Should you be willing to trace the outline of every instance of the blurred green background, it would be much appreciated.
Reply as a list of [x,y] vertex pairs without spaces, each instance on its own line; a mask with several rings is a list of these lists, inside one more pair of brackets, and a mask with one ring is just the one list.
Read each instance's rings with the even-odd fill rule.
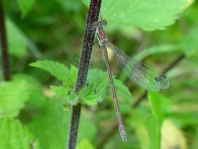
[[[154,144],[159,141],[161,142],[161,149],[198,149],[198,103],[197,99],[198,93],[198,51],[198,23],[197,19],[198,9],[198,2],[187,1],[187,3],[173,25],[168,26],[163,30],[147,31],[142,29],[137,26],[129,26],[116,23],[107,19],[108,23],[104,28],[110,41],[128,55],[142,61],[147,65],[161,72],[167,68],[177,58],[183,56],[181,60],[172,67],[166,74],[170,81],[170,87],[157,93],[149,93],[139,105],[132,109],[133,103],[142,96],[144,90],[132,82],[127,77],[121,70],[111,55],[109,56],[112,70],[117,79],[127,86],[131,94],[131,96],[118,87],[117,92],[120,104],[121,114],[127,116],[124,123],[126,128],[128,140],[127,142],[122,142],[118,129],[113,127],[117,121],[115,114],[110,88],[104,102],[95,106],[91,106],[83,105],[78,136],[77,149],[98,149],[103,148],[108,149],[112,148],[117,149],[153,149],[157,148]],[[14,0],[4,1],[3,4],[5,14],[11,76],[13,80],[6,83],[1,81],[0,105],[0,121],[1,119],[0,135],[3,139],[0,143],[0,148],[11,149],[19,148],[24,149],[28,148],[33,149],[39,148],[48,149],[61,149],[66,148],[71,111],[71,106],[64,107],[65,100],[56,95],[49,87],[51,85],[62,85],[61,81],[45,71],[29,66],[29,64],[38,60],[52,60],[63,64],[69,68],[71,65],[78,66],[86,21],[87,7],[82,1],[65,0],[32,0],[27,3]],[[161,139],[158,135],[151,136],[160,129]],[[108,136],[107,135],[110,131],[114,132]],[[104,20],[106,14],[102,12]],[[3,80],[1,72],[0,79]]]

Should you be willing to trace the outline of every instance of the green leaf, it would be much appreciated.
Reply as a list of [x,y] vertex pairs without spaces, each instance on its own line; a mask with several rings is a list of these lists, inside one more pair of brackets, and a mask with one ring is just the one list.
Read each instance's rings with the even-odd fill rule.
[[148,115],[145,119],[143,123],[139,123],[136,127],[137,127],[136,131],[140,142],[141,148],[142,149],[159,149],[159,140],[160,142],[158,134],[158,128],[157,128],[158,126],[156,117],[152,115]]
[[[103,72],[102,70],[96,69],[89,69],[87,78],[86,83],[86,84],[76,95],[75,88],[75,81],[77,74],[77,69],[73,65],[70,70],[62,64],[55,62],[47,60],[39,61],[41,60],[38,61],[29,65],[40,68],[45,70],[49,72],[54,76],[58,78],[64,82],[64,85],[56,86],[50,86],[51,89],[64,100],[67,96],[67,102],[72,105],[76,104],[80,101],[88,105],[94,105],[98,103],[103,101],[107,93],[108,88],[109,84],[109,81],[107,72]],[[124,91],[129,95],[130,95],[130,93],[127,87],[122,84],[123,83],[119,81],[115,79],[114,78],[115,86]]]
[[90,113],[86,114],[86,111],[84,114],[83,112],[80,118],[79,131],[77,142],[80,142],[86,139],[87,139],[92,142],[95,140],[96,135],[97,131],[96,127],[94,123],[90,117]]
[[28,86],[29,96],[30,97],[27,102],[27,103],[33,105],[38,106],[42,106],[40,105],[44,104],[44,98],[46,98],[44,94],[43,93],[43,89],[40,83],[34,78],[29,75],[23,74],[19,74],[19,73],[15,75],[12,78],[15,80],[23,80],[27,82],[27,84],[26,89]]
[[38,138],[43,149],[46,149],[65,148],[66,144],[67,136],[69,125],[70,117],[70,113],[64,111],[63,104],[60,100],[56,99],[51,99],[47,98],[45,101],[45,104],[40,108],[42,109],[39,115],[35,117],[34,118],[32,121],[27,124],[28,127],[34,135],[35,136]]
[[175,52],[179,50],[178,49],[181,47],[178,45],[157,45],[159,46],[154,46],[146,49],[140,52],[134,56],[134,58],[139,60],[142,59],[143,59],[149,56],[154,54],[158,54],[171,53],[175,51]]
[[160,143],[159,131],[158,126],[159,128],[158,123],[155,116],[150,115],[148,116],[147,116],[144,123],[147,131],[148,133],[149,140],[150,144],[149,142],[150,149],[156,149],[160,148],[159,141]]
[[69,94],[67,94],[67,102],[72,105],[74,105],[80,101],[88,105],[94,105],[98,103],[103,101],[106,95],[108,85],[109,85],[107,73],[102,71],[98,69],[89,69],[86,84],[83,88],[81,88],[77,95],[75,91],[75,86],[69,90]]
[[66,1],[60,0],[55,1],[60,4],[60,7],[64,8],[66,12],[73,12],[78,13],[82,8],[81,9],[82,5],[81,1],[77,1],[69,0]]
[[189,34],[186,35],[181,37],[180,41],[181,47],[184,52],[184,54],[188,57],[189,57],[190,60],[195,60],[193,61],[197,62],[198,55],[197,57],[198,46],[197,39],[198,41],[198,36],[197,34],[198,30],[196,27],[195,29],[191,29],[189,33]]
[[193,126],[197,126],[198,122],[197,116],[198,118],[198,114],[196,111],[195,113],[189,112],[177,112],[175,113],[171,113],[171,115],[169,117],[170,119],[176,122],[178,123],[176,124],[180,124],[182,127]]
[[77,145],[77,149],[95,149],[91,143],[88,139],[85,139],[83,140],[79,143]]
[[15,56],[17,57],[21,57],[26,55],[27,53],[27,44],[26,40],[23,35],[21,31],[10,19],[6,19],[6,24],[7,32],[9,52],[10,54]]
[[36,140],[26,127],[22,126],[20,122],[18,120],[14,120],[9,118],[0,118],[0,137],[1,139],[0,144],[0,148],[3,149],[36,149],[40,149],[38,141]]
[[116,89],[120,89],[120,90],[124,91],[124,93],[128,94],[126,95],[131,95],[131,94],[127,86],[124,85],[123,82],[117,79],[116,80],[114,76],[113,78]]
[[19,111],[24,105],[25,101],[29,98],[29,90],[27,82],[24,80],[15,80],[8,82],[4,82],[0,84],[0,106],[0,112],[1,116],[8,117],[15,117],[18,115]]
[[149,92],[148,96],[150,104],[151,104],[152,108],[152,112],[156,117],[158,121],[159,126],[161,127],[162,123],[164,118],[167,113],[170,113],[172,106],[172,102],[158,92]]
[[66,96],[68,92],[68,88],[67,90],[64,86],[55,86],[51,85],[50,88],[50,89],[54,91],[54,93],[56,93],[60,98],[65,99],[66,99]]
[[[32,66],[40,68],[50,73],[54,76],[59,79],[65,83],[71,84],[72,80],[73,80],[72,77],[74,78],[74,73],[77,73],[77,68],[75,71],[71,71],[71,73],[68,68],[62,64],[58,62],[56,62],[49,60],[42,60],[44,61],[39,60],[35,62],[30,64],[30,66]],[[72,70],[74,68],[73,66]]]
[[[107,72],[103,72],[102,70],[94,69],[89,69],[86,85],[81,89],[80,90],[78,94],[76,94],[74,88],[71,90],[68,91],[70,92],[69,95],[67,97],[67,101],[71,104],[75,104],[80,100],[82,100],[82,102],[88,105],[94,105],[103,101],[106,96],[107,92],[110,87],[109,84],[109,80]],[[114,82],[116,89],[120,89],[121,90],[125,93],[129,95],[131,95],[128,89],[121,81],[117,80],[113,77]]]
[[19,6],[22,12],[22,16],[25,17],[32,8],[33,4],[34,4],[35,0],[27,0],[29,1],[25,0],[17,0]]
[[[132,25],[142,28],[142,29],[152,31],[152,30],[161,29],[159,30],[165,29],[166,26],[173,24],[176,19],[178,18],[178,14],[182,12],[182,7],[186,4],[186,0],[175,1],[171,0],[146,0],[148,1],[142,0],[138,0],[134,1],[128,0],[121,1],[117,0],[118,1],[112,0],[113,1],[108,0],[110,1],[103,1],[101,11],[102,15],[107,22],[123,24]],[[87,0],[83,0],[84,3],[88,6],[89,6],[89,1]]]
[[[68,112],[64,111],[64,108],[62,100],[59,100],[55,98],[48,98],[43,106],[40,114],[27,124],[28,127],[34,135],[38,138],[43,149],[61,149],[66,147],[68,136],[71,112]],[[96,130],[95,125],[86,117],[86,113],[81,115],[81,120],[79,125],[78,140],[80,142],[85,139],[92,140],[95,136]],[[88,127],[90,131],[86,132]]]
[[149,92],[148,96],[150,104],[151,104],[152,108],[152,112],[154,116],[155,116],[157,121],[156,125],[157,133],[157,137],[156,141],[158,142],[157,146],[159,146],[156,148],[159,148],[160,144],[161,136],[161,130],[160,132],[162,125],[163,121],[165,117],[165,114],[169,113],[171,110],[172,105],[171,101],[166,98],[163,96],[158,92]]

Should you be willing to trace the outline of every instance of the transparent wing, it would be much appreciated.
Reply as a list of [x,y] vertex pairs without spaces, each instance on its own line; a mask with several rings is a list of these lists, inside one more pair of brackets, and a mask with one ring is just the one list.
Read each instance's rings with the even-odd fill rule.
[[168,79],[164,74],[160,74],[158,73],[154,70],[146,66],[140,62],[136,60],[131,58],[122,52],[116,47],[112,44],[108,42],[106,47],[112,50],[117,61],[121,67],[124,72],[128,75],[131,80],[132,80],[140,86],[150,91],[154,91],[152,92],[158,91],[161,89],[165,89],[169,87],[170,84]]
[[[75,83],[72,87],[68,92],[67,95],[67,102],[72,105],[74,105],[81,101],[81,100],[85,100],[83,102],[87,104],[91,104],[95,102],[95,101],[99,102],[99,103],[103,101],[106,96],[107,90],[108,85],[109,85],[108,75],[106,71],[104,71],[106,67],[104,63],[104,59],[102,55],[102,51],[98,50],[100,49],[95,48],[92,55],[91,61],[88,72],[86,83],[86,85],[82,88],[80,90],[77,94],[75,91]],[[80,76],[84,76],[83,74]]]

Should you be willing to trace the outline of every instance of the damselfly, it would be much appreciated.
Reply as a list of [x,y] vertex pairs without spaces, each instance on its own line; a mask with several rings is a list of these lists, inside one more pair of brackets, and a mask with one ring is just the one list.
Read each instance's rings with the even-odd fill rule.
[[[121,115],[117,97],[115,89],[111,71],[108,58],[108,54],[107,49],[108,49],[112,50],[115,57],[122,69],[129,77],[132,80],[140,86],[148,90],[149,91],[159,91],[160,89],[164,89],[168,88],[170,84],[169,81],[165,75],[163,74],[158,73],[152,69],[146,66],[140,62],[136,60],[131,58],[119,50],[119,49],[109,42],[106,34],[103,28],[107,23],[105,20],[100,20],[96,22],[95,22],[92,27],[96,29],[96,38],[100,49],[103,54],[104,60],[105,58],[106,67],[108,74],[111,88],[113,97],[114,105],[115,108],[118,121],[118,125],[121,137],[123,141],[127,141],[126,132],[123,123]],[[70,99],[72,98],[68,96]],[[70,94],[71,93],[67,94],[70,95]]]

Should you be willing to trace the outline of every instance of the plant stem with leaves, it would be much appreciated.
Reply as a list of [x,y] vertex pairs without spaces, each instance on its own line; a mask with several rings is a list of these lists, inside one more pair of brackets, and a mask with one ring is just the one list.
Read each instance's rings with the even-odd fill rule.
[[[89,11],[88,11],[86,23],[86,27],[84,35],[82,50],[80,60],[78,74],[77,80],[76,87],[75,89],[76,93],[85,85],[88,71],[90,59],[91,57],[92,49],[94,41],[95,34],[95,30],[93,30],[92,25],[92,24],[98,20],[101,4],[101,0],[91,0],[90,3]],[[70,125],[69,140],[67,149],[75,149],[77,137],[79,121],[80,117],[81,108],[81,104],[79,103],[75,106],[73,106],[72,111],[72,113]]]

